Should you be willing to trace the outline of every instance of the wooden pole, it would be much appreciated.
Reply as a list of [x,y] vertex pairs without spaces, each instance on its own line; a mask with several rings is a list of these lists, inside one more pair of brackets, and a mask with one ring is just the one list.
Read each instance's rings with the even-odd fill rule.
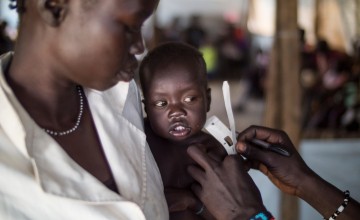
[[[360,0],[355,0],[355,22],[356,26],[355,29],[356,35],[355,35],[357,43],[358,44],[360,44]],[[360,61],[360,55],[358,51],[356,51],[355,54],[356,60]],[[357,102],[360,103],[360,92],[358,92],[358,95]],[[360,79],[358,82],[358,88],[360,88]]]
[[321,21],[321,15],[320,11],[322,2],[322,0],[315,0],[315,7],[314,12],[315,10],[314,23],[314,30],[316,41],[318,41],[321,37],[320,33]]
[[[300,61],[300,43],[297,19],[297,0],[277,0],[276,13],[276,32],[274,38],[268,82],[266,102],[265,125],[284,130],[289,135],[295,146],[299,146],[300,138],[300,85],[299,81]],[[290,219],[294,220],[298,219],[298,199],[294,197],[283,194],[281,196],[281,219],[286,220]]]
[[355,26],[356,33],[356,37],[359,38],[360,38],[360,0],[354,0],[355,2],[355,20],[356,28]]

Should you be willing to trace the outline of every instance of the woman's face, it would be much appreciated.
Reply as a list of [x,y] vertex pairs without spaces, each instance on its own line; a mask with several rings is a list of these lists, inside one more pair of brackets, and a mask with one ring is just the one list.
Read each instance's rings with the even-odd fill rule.
[[72,1],[67,15],[64,21],[59,28],[58,46],[54,52],[58,55],[58,61],[61,74],[72,81],[84,86],[100,90],[104,90],[114,85],[119,81],[130,81],[134,76],[137,65],[136,54],[141,54],[144,50],[141,28],[144,21],[150,16],[157,4],[159,0],[101,0],[87,7],[83,1]]
[[152,130],[161,137],[174,141],[182,141],[187,140],[200,132],[205,122],[209,103],[209,93],[203,80],[199,80],[199,74],[196,69],[190,67],[188,68],[183,65],[171,66],[165,69],[160,69],[152,73],[147,84],[147,89],[144,102],[147,114]]

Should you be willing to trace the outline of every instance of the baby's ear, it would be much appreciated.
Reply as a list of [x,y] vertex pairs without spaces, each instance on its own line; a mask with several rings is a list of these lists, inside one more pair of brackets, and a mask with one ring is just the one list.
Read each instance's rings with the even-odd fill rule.
[[41,16],[45,22],[52,26],[59,26],[61,23],[65,18],[68,11],[68,1],[70,0],[39,0],[37,5]]
[[211,99],[211,88],[207,88],[206,92],[207,106],[206,105],[207,109],[207,113],[208,112],[210,111]]

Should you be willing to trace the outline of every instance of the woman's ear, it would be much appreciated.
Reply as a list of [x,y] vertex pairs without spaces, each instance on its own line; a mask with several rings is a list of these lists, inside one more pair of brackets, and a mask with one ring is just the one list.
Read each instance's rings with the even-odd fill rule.
[[211,111],[210,110],[211,102],[211,88],[207,88],[206,92],[207,104],[207,112]]
[[55,27],[60,25],[61,23],[65,18],[68,11],[68,1],[70,0],[38,0],[38,9],[43,20],[50,25]]

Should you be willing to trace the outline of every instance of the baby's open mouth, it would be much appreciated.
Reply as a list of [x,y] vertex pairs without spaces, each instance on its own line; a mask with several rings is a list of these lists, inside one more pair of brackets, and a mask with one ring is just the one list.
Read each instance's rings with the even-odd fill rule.
[[170,134],[176,137],[182,137],[187,135],[191,132],[191,128],[181,123],[177,123],[173,125],[172,125],[169,131]]

